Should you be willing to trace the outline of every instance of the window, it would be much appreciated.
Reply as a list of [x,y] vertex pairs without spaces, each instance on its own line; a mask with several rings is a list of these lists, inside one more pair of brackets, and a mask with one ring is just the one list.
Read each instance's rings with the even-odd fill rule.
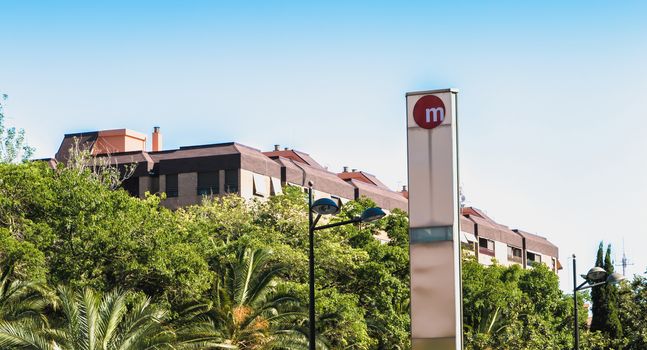
[[266,177],[262,175],[258,174],[253,174],[253,194],[262,197],[267,197],[269,193],[266,183],[265,179]]
[[511,246],[508,246],[508,260],[521,263],[522,261],[522,250],[519,248]]
[[219,193],[219,175],[217,171],[212,172],[198,172],[198,180],[197,195],[211,195]]
[[236,169],[227,169],[229,170],[225,170],[225,180],[224,189],[225,193],[237,193],[238,191],[238,170]]
[[490,250],[494,250],[494,241],[482,238],[479,238],[479,246]]
[[166,187],[165,191],[167,195],[167,197],[178,197],[179,193],[178,182],[178,174],[170,174],[166,175]]
[[151,194],[155,194],[159,193],[159,176],[152,176],[150,179],[150,192]]
[[121,183],[121,187],[128,192],[131,196],[138,197],[139,195],[139,178],[137,177],[132,177],[125,180]]
[[528,264],[531,265],[533,264],[531,263],[541,263],[541,256],[542,255],[529,252],[527,252],[527,256]]
[[494,256],[494,251],[495,247],[494,245],[494,241],[483,238],[479,238],[479,253],[482,253],[487,255]]
[[271,177],[271,195],[278,195],[282,194],[282,189],[280,180],[276,178]]
[[468,241],[465,242],[461,241],[461,248],[465,251],[469,251],[473,255],[476,250],[476,242],[472,242]]

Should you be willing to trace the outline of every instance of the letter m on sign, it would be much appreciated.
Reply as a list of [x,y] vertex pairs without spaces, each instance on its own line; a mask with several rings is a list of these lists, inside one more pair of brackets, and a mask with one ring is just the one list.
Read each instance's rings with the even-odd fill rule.
[[435,107],[437,108],[428,108],[425,110],[426,114],[426,122],[429,123],[431,122],[433,117],[433,122],[442,122],[444,119],[444,108],[440,107]]

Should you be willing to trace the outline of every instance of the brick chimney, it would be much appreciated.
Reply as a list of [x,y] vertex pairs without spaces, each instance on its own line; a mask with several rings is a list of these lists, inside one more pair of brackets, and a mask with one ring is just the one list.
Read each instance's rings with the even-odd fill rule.
[[152,151],[154,152],[163,150],[162,149],[162,135],[160,132],[160,128],[159,126],[155,126],[152,135]]
[[406,185],[403,185],[402,188],[401,192],[400,190],[401,195],[408,199],[409,198],[409,194],[408,189]]
[[280,146],[279,144],[275,144],[274,147],[274,151],[278,151],[280,150]]

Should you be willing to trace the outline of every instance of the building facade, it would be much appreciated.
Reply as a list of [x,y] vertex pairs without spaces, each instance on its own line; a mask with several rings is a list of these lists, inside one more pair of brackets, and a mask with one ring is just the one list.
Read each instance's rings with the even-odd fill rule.
[[[131,175],[121,184],[131,195],[143,198],[146,193],[166,193],[166,198],[161,204],[172,209],[200,203],[204,196],[214,196],[233,193],[247,199],[264,199],[282,193],[285,186],[294,186],[306,190],[309,182],[313,183],[314,198],[330,198],[342,205],[349,201],[365,197],[369,198],[386,211],[397,209],[408,211],[408,193],[405,185],[401,191],[393,191],[375,176],[357,169],[350,170],[346,167],[339,173],[331,172],[306,153],[276,145],[273,150],[264,152],[255,148],[233,142],[183,147],[171,150],[163,150],[160,130],[157,126],[152,133],[152,150],[146,151],[147,136],[141,133],[126,129],[109,130],[66,134],[54,159],[49,159],[50,163],[69,161],[71,150],[75,148],[86,150],[94,157],[104,158],[124,171],[128,168]],[[479,209],[469,207],[463,209],[460,223],[462,248],[472,253],[482,265],[491,265],[494,259],[500,264],[508,266],[516,263],[525,268],[531,267],[533,263],[544,263],[554,271],[561,269],[558,258],[558,248],[543,237],[524,231],[510,228],[496,222]],[[375,236],[383,242],[388,242],[388,237],[384,234]]]
[[517,264],[524,268],[530,268],[536,263],[543,263],[555,272],[562,269],[559,259],[559,248],[541,236],[517,229],[512,229],[495,221],[479,209],[472,207],[462,208],[461,225],[461,241],[463,249],[475,255],[479,263],[489,266],[495,262],[505,266]]
[[363,197],[370,198],[386,211],[396,209],[407,210],[407,200],[401,192],[392,191],[374,176],[365,172],[355,170],[350,172],[346,169],[340,173],[334,173],[322,166],[306,153],[286,148],[281,150],[277,144],[272,151],[263,152],[252,147],[233,142],[183,147],[172,150],[163,150],[160,129],[156,127],[152,135],[153,150],[146,151],[146,135],[127,129],[110,130],[71,134],[66,134],[54,159],[58,162],[68,162],[71,149],[76,148],[89,151],[93,157],[109,159],[108,163],[116,165],[124,171],[128,167],[132,173],[121,185],[133,196],[144,197],[146,193],[166,193],[166,198],[161,204],[172,209],[199,203],[203,197],[233,193],[247,199],[264,199],[282,193],[284,186],[294,186],[306,189],[309,183],[313,184],[314,198],[331,198],[341,204]]

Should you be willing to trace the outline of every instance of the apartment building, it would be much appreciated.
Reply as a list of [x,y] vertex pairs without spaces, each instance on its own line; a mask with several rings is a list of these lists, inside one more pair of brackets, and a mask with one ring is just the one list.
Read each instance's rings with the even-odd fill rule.
[[407,200],[402,193],[392,191],[374,176],[365,172],[355,170],[350,172],[346,169],[340,173],[330,172],[306,153],[286,148],[282,149],[276,144],[274,150],[264,152],[255,148],[233,142],[182,147],[171,150],[163,150],[161,131],[157,126],[152,133],[152,150],[146,150],[146,135],[127,129],[122,129],[66,134],[55,156],[57,162],[69,161],[70,151],[75,146],[88,151],[96,158],[109,158],[110,164],[115,164],[123,170],[132,169],[132,175],[121,184],[131,195],[141,197],[147,193],[167,193],[163,205],[173,209],[198,203],[206,196],[235,193],[246,199],[262,199],[282,193],[284,186],[296,186],[305,189],[312,181],[314,198],[326,197],[336,200],[341,204],[364,196],[370,198],[385,210],[401,209],[407,211]]
[[[49,163],[68,162],[72,147],[88,150],[94,157],[107,159],[124,171],[130,170],[132,174],[121,186],[133,196],[144,197],[146,192],[155,193],[166,193],[166,198],[161,204],[172,209],[199,203],[203,197],[233,193],[247,199],[263,199],[282,193],[285,186],[295,186],[306,190],[309,182],[313,183],[314,198],[330,198],[342,204],[363,197],[369,198],[385,210],[408,210],[408,192],[405,185],[399,193],[392,190],[373,175],[363,171],[346,167],[339,173],[332,172],[320,164],[307,153],[275,145],[273,150],[263,152],[255,148],[233,142],[181,147],[164,151],[160,129],[156,127],[151,135],[152,150],[146,150],[147,135],[127,129],[109,130],[66,134],[54,158]],[[473,253],[481,264],[490,265],[493,259],[504,265],[518,264],[526,268],[535,263],[545,263],[554,271],[561,269],[558,259],[558,248],[543,237],[524,231],[510,228],[496,222],[479,209],[469,207],[463,209],[461,219],[461,242],[464,249]],[[388,242],[388,237],[384,234],[375,236],[383,242]]]
[[517,264],[526,269],[536,263],[545,263],[554,273],[562,269],[558,259],[558,248],[544,237],[517,229],[511,229],[507,226],[496,222],[482,211],[473,207],[462,208],[461,225],[461,242],[464,249],[475,254],[478,262],[484,265],[491,265],[494,258],[497,263],[506,266]]

